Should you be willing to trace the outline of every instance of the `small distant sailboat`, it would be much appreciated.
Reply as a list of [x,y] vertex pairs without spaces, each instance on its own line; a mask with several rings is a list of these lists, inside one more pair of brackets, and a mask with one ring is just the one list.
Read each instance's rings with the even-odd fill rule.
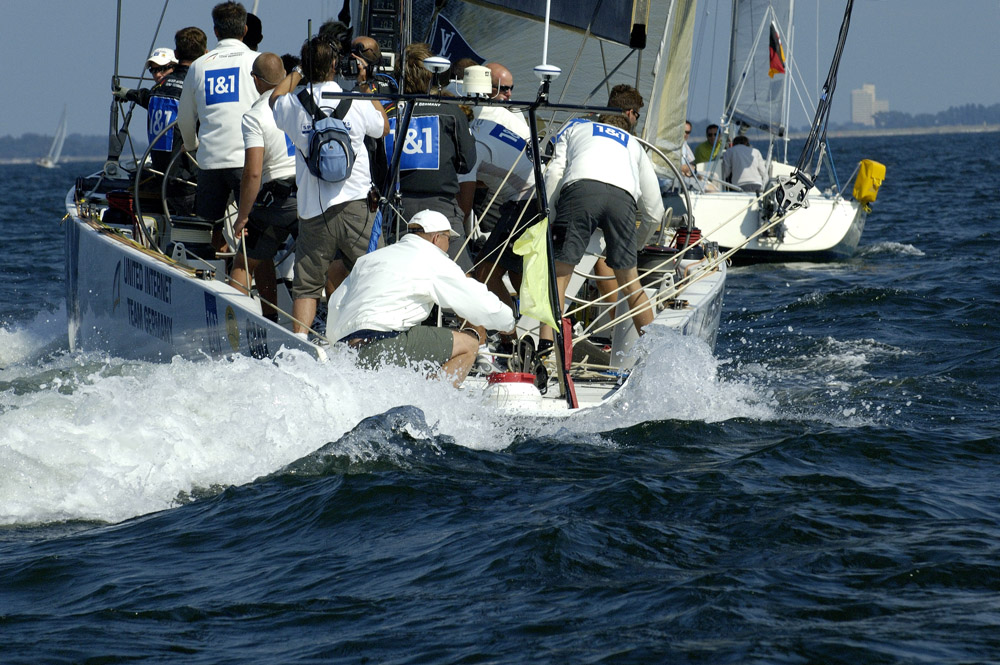
[[51,146],[47,156],[41,158],[35,163],[45,168],[55,168],[59,161],[66,136],[67,122],[67,107],[65,106]]

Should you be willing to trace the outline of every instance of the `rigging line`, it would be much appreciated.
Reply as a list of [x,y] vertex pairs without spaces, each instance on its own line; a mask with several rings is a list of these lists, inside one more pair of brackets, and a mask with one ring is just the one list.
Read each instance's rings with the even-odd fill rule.
[[796,171],[805,172],[815,153],[817,147],[820,142],[825,142],[832,99],[836,86],[839,66],[850,25],[851,16],[853,8],[853,0],[848,0],[829,72],[818,103],[816,113],[805,145],[796,165]]
[[559,98],[558,103],[562,103],[570,87],[570,83],[582,56],[582,54],[588,40],[592,33],[592,26],[603,1],[604,0],[598,0],[593,13],[581,40],[580,46]]
[[[636,280],[632,280],[624,285],[620,285],[613,291],[603,297],[620,293],[624,287],[630,285],[655,271],[661,270],[671,261],[675,258],[682,256],[692,247],[699,244],[704,245],[705,237],[712,233],[704,234],[701,240],[685,248],[673,257],[668,258],[639,275]],[[735,251],[744,247],[752,240],[785,219],[794,211],[790,211],[776,220],[769,222],[760,228],[739,245],[726,253],[725,258],[731,256]],[[756,201],[761,200],[779,187],[775,184],[769,189],[761,193],[758,198],[753,201],[726,222],[715,228],[712,232],[723,226],[750,207]],[[686,277],[675,284],[676,293],[680,293],[681,287],[686,288]],[[586,306],[566,312],[567,316],[581,312]],[[620,298],[615,302],[622,302]]]
[[[169,0],[165,0],[154,34],[147,52],[152,53],[162,25],[166,10],[169,4]],[[146,69],[143,65],[143,71],[140,77],[140,85],[145,78]]]
[[574,338],[580,340],[586,339],[598,333],[613,327],[637,314],[647,311],[651,311],[655,306],[681,293],[695,283],[706,277],[725,261],[756,238],[787,218],[795,210],[790,210],[759,228],[739,245],[718,256],[710,263],[706,267],[700,268],[696,272],[686,276],[673,286],[672,290],[663,296],[654,295],[654,297],[648,299],[648,303],[635,311],[630,311],[597,328],[586,335]]
[[[518,158],[510,168],[498,186],[492,198],[484,209],[484,215],[492,206],[499,195],[502,188],[507,182],[518,162],[524,154],[528,144],[526,142]],[[471,231],[467,236],[462,246],[459,250],[457,255],[459,255],[468,245],[473,237]],[[473,270],[479,265],[478,262],[472,266]],[[492,269],[489,275],[492,276]],[[506,242],[504,248],[506,248]]]

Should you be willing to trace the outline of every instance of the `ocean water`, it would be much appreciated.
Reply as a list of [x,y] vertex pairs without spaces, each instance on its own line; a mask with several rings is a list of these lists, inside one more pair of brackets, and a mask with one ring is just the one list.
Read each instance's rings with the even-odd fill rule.
[[996,134],[839,140],[833,151],[843,178],[863,156],[884,162],[889,171],[855,257],[839,263],[750,266],[731,270],[717,349],[671,335],[648,339],[649,361],[618,406],[562,422],[507,420],[476,399],[401,371],[375,374],[292,356],[275,363],[241,358],[230,362],[145,364],[67,351],[63,297],[62,200],[74,177],[98,165],[1,166],[6,193],[0,207],[0,663],[1000,663],[1000,498],[998,196]]

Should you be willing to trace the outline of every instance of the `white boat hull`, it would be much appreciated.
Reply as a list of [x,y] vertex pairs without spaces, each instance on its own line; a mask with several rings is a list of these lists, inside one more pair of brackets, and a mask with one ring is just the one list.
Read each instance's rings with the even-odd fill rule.
[[[206,273],[144,249],[130,239],[128,229],[112,229],[78,211],[72,191],[68,196],[65,240],[68,329],[71,349],[86,352],[102,352],[125,358],[165,363],[177,356],[190,359],[212,359],[234,354],[263,358],[274,356],[283,348],[304,350],[323,362],[328,357],[323,348],[297,338],[287,329],[262,317],[259,303]],[[510,386],[488,385],[485,377],[471,376],[462,387],[468,390],[487,391],[487,397],[503,410],[529,415],[564,416],[614,401],[636,360],[631,350],[638,338],[629,319],[615,327],[611,368],[587,371],[575,381],[579,409],[571,409],[553,381],[544,396],[532,384],[512,394]],[[683,262],[681,269],[694,278],[679,295],[668,285],[646,289],[653,302],[660,302],[651,326],[697,337],[713,347],[720,322],[726,274],[725,262],[705,259]]]
[[[746,263],[776,261],[818,261],[839,260],[851,257],[855,252],[862,234],[867,215],[865,208],[855,201],[836,197],[825,197],[816,190],[809,197],[809,207],[796,210],[785,219],[783,232],[776,234],[765,234],[749,239],[767,220],[761,221],[760,203],[753,194],[730,192],[691,193],[695,224],[700,227],[704,237],[719,244],[723,251],[739,248],[733,257],[735,263]],[[682,205],[679,199],[668,201],[668,205]]]
[[217,358],[232,354],[241,354],[256,357],[273,357],[281,348],[300,349],[320,358],[325,357],[323,350],[292,335],[290,331],[262,316],[258,302],[223,283],[207,276],[194,276],[193,271],[160,255],[145,251],[126,237],[78,216],[74,209],[66,223],[65,243],[66,257],[67,312],[70,349],[88,352],[105,352],[118,357],[166,362],[176,356],[192,359]]

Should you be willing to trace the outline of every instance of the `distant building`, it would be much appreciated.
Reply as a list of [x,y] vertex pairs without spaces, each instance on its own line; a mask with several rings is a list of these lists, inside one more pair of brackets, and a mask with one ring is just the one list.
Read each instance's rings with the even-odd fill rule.
[[852,122],[858,124],[869,126],[874,126],[874,115],[881,112],[889,112],[889,104],[887,100],[880,100],[876,99],[875,87],[873,84],[864,84],[860,89],[852,90],[851,96],[852,102]]

